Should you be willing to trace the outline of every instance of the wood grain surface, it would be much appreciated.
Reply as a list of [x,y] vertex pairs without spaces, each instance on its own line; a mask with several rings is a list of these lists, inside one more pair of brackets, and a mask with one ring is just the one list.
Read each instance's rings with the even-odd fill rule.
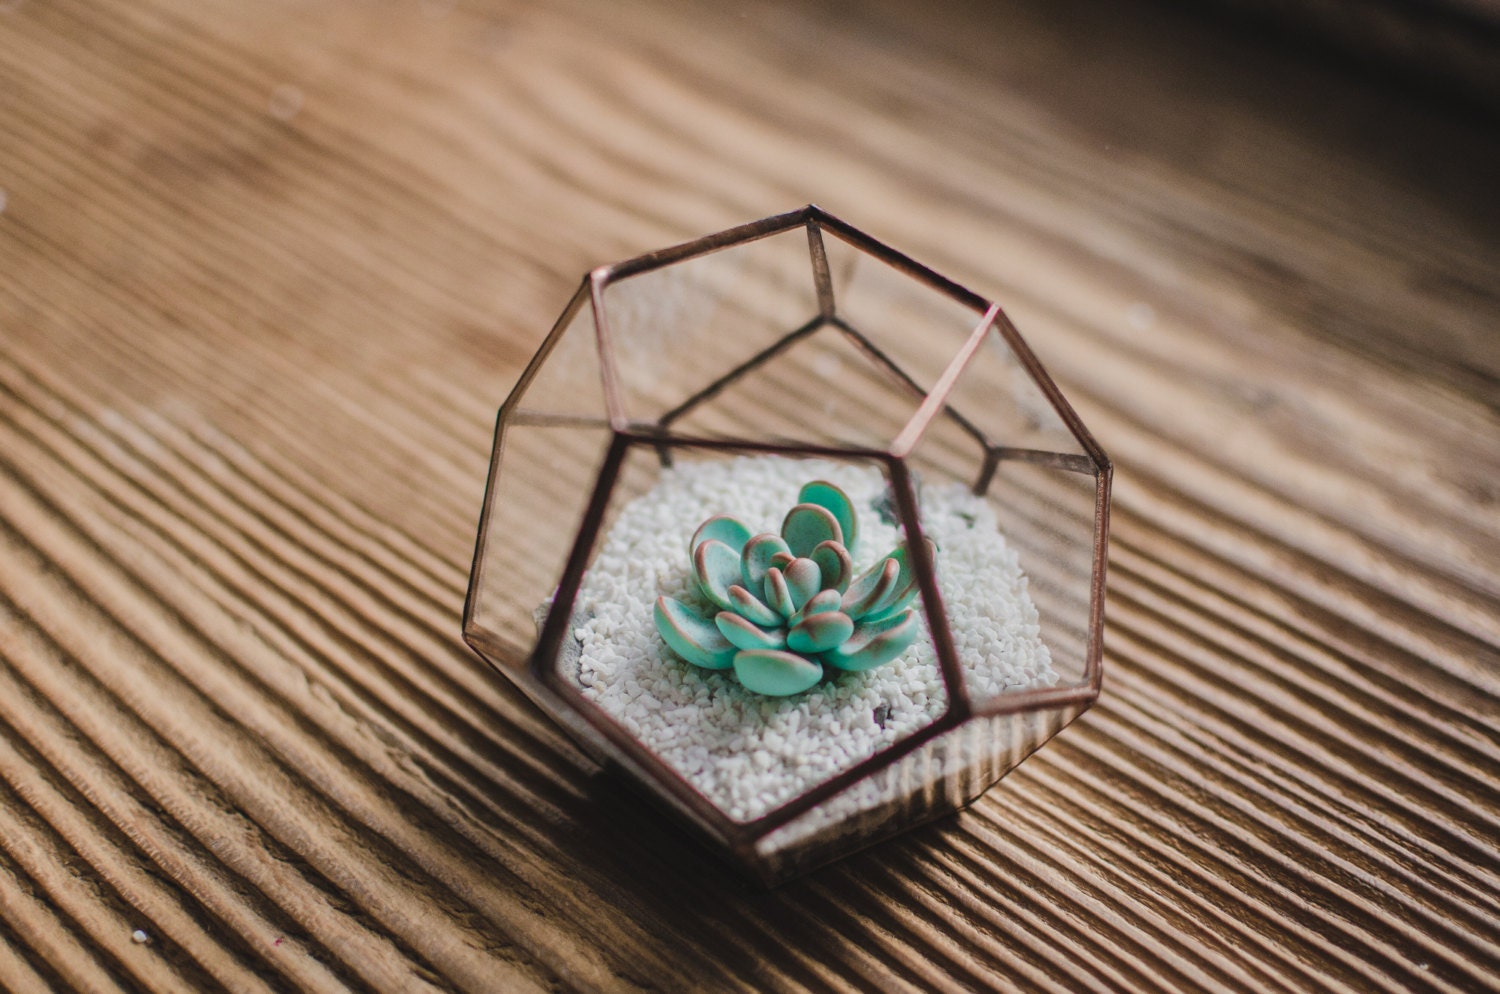
[[[1479,990],[1500,987],[1500,157],[1495,122],[1152,4],[663,2],[8,0],[0,8],[0,987],[10,991],[478,991]],[[748,886],[586,761],[459,640],[459,618],[496,408],[583,272],[607,262],[814,201],[1003,302],[1117,465],[1104,694],[1097,706],[969,811],[769,893]]]

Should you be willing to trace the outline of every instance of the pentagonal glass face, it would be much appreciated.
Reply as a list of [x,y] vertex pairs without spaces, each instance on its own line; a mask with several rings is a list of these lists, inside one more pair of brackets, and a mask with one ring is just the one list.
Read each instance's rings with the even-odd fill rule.
[[611,283],[603,291],[603,310],[629,419],[673,436],[868,449],[886,447],[915,410],[922,394],[864,338],[840,322],[821,318],[806,228],[798,228]]
[[669,436],[720,439],[790,445],[811,445],[868,450],[886,448],[916,411],[921,397],[878,361],[842,328],[832,323],[821,323],[792,332],[765,361],[737,370],[708,396],[696,398],[668,423]]
[[824,229],[822,235],[830,273],[834,312],[839,322],[871,352],[893,368],[922,395],[931,389],[967,340],[984,313],[950,295],[843,240],[834,229]]
[[597,331],[586,285],[575,294],[506,403],[506,411],[513,416],[519,414],[532,423],[588,422],[603,426],[607,421]]
[[602,317],[608,327],[614,365],[618,374],[626,416],[637,424],[672,423],[702,390],[760,356],[819,315],[805,228],[798,227],[610,282],[602,291]]
[[472,574],[469,626],[483,638],[486,654],[502,665],[522,667],[536,643],[539,630],[575,542],[610,439],[607,427],[542,421],[537,423],[519,414],[503,427],[494,458],[493,478],[487,498],[479,548]]
[[758,820],[930,725],[946,713],[948,699],[920,596],[901,548],[903,531],[894,515],[883,465],[870,460],[812,458],[789,454],[739,454],[676,445],[665,451],[643,441],[628,452],[601,533],[590,557],[557,664],[559,678],[665,767],[664,779],[679,781],[730,822]]
[[1082,455],[1086,451],[1019,355],[1006,340],[997,323],[983,334],[982,342],[970,357],[946,398],[946,409],[993,445],[1011,449],[1033,450]]
[[[942,414],[931,423],[907,461],[921,483],[923,526],[941,546],[938,574],[964,685],[978,710],[990,709],[1009,696],[1050,689],[1080,688],[1088,684],[1089,614],[1096,528],[1095,511],[1098,481],[1091,462],[1077,456],[1050,456],[1019,449],[994,460],[964,424]],[[962,527],[945,529],[927,524],[931,507],[961,508]]]
[[1089,650],[1095,634],[1090,627],[1091,577],[1095,565],[1096,509],[1100,481],[1096,473],[1074,471],[1014,460],[1001,461],[985,496],[1029,577],[1028,591],[1037,608],[1042,641],[1048,646],[1052,667],[1058,676],[1058,687],[1081,686],[1089,679]]

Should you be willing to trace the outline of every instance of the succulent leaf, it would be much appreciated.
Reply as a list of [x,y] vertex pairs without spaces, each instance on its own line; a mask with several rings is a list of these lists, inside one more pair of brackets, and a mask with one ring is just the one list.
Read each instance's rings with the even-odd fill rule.
[[785,541],[778,535],[770,533],[753,536],[745,545],[742,551],[741,570],[745,588],[751,591],[757,591],[763,589],[766,570],[773,564],[772,557],[783,553],[790,561],[792,557]]
[[852,634],[844,643],[822,653],[820,658],[829,665],[845,671],[861,672],[877,667],[898,657],[911,645],[920,630],[916,612],[909,611],[879,622],[863,622],[855,625]]
[[[894,551],[888,558],[897,561],[900,567],[900,571],[895,588],[885,599],[866,613],[862,620],[867,621],[878,621],[897,615],[909,607],[920,591],[915,569],[912,563],[908,546],[904,545]],[[937,548],[933,540],[924,538],[924,543],[928,550],[929,557],[935,562]]]
[[803,485],[798,498],[799,503],[808,503],[821,506],[832,514],[840,526],[842,544],[852,557],[857,551],[858,527],[854,504],[843,490],[830,482],[819,480]]
[[787,584],[794,611],[800,611],[807,602],[821,590],[821,570],[814,560],[807,558],[798,558],[783,571],[783,576]]
[[747,650],[736,653],[733,659],[734,671],[741,684],[750,690],[769,696],[789,696],[809,689],[820,681],[823,675],[823,668],[819,663],[791,652],[771,650]]
[[914,582],[904,590],[898,588],[894,590],[885,598],[883,603],[860,617],[861,622],[873,623],[886,620],[910,609],[919,592],[919,588]]
[[708,669],[720,670],[731,667],[736,649],[723,635],[716,624],[697,615],[680,602],[668,597],[659,597],[655,605],[654,616],[657,629],[665,642],[676,654],[691,664]]
[[726,640],[739,650],[774,649],[778,650],[786,647],[788,634],[785,630],[778,628],[768,630],[752,623],[740,615],[730,611],[720,611],[713,621]]
[[900,566],[894,559],[888,558],[872,568],[852,584],[842,599],[842,609],[857,621],[861,619],[889,596],[896,587],[900,572]]
[[827,589],[820,592],[812,597],[803,607],[801,613],[804,617],[820,613],[839,610],[841,605],[842,597],[839,591],[832,589]]
[[738,555],[752,536],[751,530],[736,518],[726,515],[719,515],[710,518],[701,524],[690,540],[690,555],[695,555],[700,545],[705,541],[714,540],[722,542]]
[[833,649],[846,641],[854,631],[854,622],[844,613],[836,611],[808,615],[788,630],[785,639],[786,649],[805,654],[815,654]]
[[[825,481],[814,481],[801,488],[798,504],[784,517],[780,534],[753,534],[742,522],[728,515],[716,515],[700,525],[690,541],[693,575],[701,595],[717,609],[709,619],[674,598],[657,598],[655,624],[666,645],[690,664],[709,669],[733,669],[743,687],[765,695],[784,696],[810,689],[831,669],[863,671],[897,658],[915,639],[920,627],[916,612],[908,607],[919,591],[908,548],[903,545],[855,580],[851,550],[857,535],[856,510],[844,491]],[[937,547],[928,541],[929,554],[935,556]]]
[[784,620],[779,613],[773,610],[740,585],[731,585],[728,590],[729,598],[731,602],[730,610],[738,614],[754,624],[763,627],[771,627],[781,625]]
[[817,504],[803,503],[795,506],[788,513],[782,525],[781,533],[793,555],[799,557],[807,557],[816,546],[825,541],[836,541],[842,543],[843,537],[839,522],[831,512]]
[[703,594],[719,608],[728,609],[733,606],[729,596],[729,587],[738,583],[740,579],[740,556],[724,543],[715,539],[709,539],[699,545],[693,557],[695,577]]
[[810,558],[819,566],[821,574],[821,586],[825,589],[834,589],[840,592],[846,591],[853,576],[853,567],[851,555],[843,544],[826,540],[813,549]]
[[797,611],[782,570],[776,566],[768,570],[765,585],[765,602],[784,619],[792,617]]

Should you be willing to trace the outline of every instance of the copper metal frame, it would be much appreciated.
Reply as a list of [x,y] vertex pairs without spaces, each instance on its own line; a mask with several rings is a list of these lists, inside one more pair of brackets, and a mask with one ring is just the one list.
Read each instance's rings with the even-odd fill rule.
[[[475,621],[473,608],[481,573],[504,429],[517,413],[518,401],[583,303],[592,307],[611,442],[548,616],[525,668],[540,686],[575,713],[633,765],[648,771],[673,800],[716,829],[713,833],[749,862],[758,839],[971,718],[1075,705],[1079,714],[1098,696],[1102,680],[1102,625],[1112,465],[1001,307],[813,205],[591,271],[501,409],[464,619],[465,641],[504,671],[500,648]],[[949,709],[933,723],[752,822],[735,823],[559,675],[555,665],[591,551],[597,539],[626,452],[634,445],[652,446],[666,464],[675,448],[865,459],[884,465],[907,534],[949,702]],[[977,704],[968,694],[926,546],[922,543],[916,497],[905,459],[935,417],[949,418],[983,447],[986,457],[972,489],[983,495],[1001,461],[1014,460],[1094,476],[1096,487],[1088,633],[1084,678],[1080,685],[1003,694]],[[632,422],[624,406],[603,294],[610,283],[799,227],[805,228],[820,313],[650,423]],[[921,400],[917,410],[890,446],[885,450],[686,437],[666,433],[674,421],[801,339],[826,326],[834,326]],[[838,315],[823,239],[826,232],[983,316],[930,392],[922,390],[888,355]],[[1008,447],[994,443],[962,415],[946,406],[946,396],[991,330],[1000,335],[1083,449],[1083,455]]]

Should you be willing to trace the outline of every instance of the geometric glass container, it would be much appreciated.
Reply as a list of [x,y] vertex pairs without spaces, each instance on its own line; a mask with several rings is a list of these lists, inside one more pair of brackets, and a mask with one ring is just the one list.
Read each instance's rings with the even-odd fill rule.
[[[1099,694],[1111,465],[1001,308],[813,205],[590,272],[501,407],[464,616],[464,638],[602,764],[620,773],[711,846],[768,885],[967,805],[1087,708]],[[766,698],[737,683],[730,672],[700,669],[677,655],[652,626],[652,602],[688,588],[694,530],[710,515],[733,514],[757,531],[774,531],[804,483],[829,482],[847,494],[863,554],[899,549],[920,634],[900,659],[866,672],[827,671],[812,690]]]

